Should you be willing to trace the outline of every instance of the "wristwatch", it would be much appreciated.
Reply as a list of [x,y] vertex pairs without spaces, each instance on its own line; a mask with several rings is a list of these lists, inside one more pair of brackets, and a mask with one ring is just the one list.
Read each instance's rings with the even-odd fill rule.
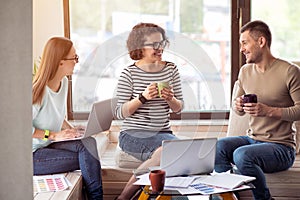
[[147,100],[142,94],[141,92],[139,95],[139,98],[138,98],[142,104],[146,103]]

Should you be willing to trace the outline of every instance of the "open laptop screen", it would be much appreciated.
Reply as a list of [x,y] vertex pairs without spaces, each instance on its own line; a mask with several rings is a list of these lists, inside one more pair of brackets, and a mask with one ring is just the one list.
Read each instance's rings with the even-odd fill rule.
[[162,148],[162,152],[160,168],[166,171],[166,176],[177,176],[197,174],[206,174],[211,173],[214,169],[214,165],[215,159],[217,138],[203,138],[199,139],[191,139],[171,140],[167,140],[163,141]]

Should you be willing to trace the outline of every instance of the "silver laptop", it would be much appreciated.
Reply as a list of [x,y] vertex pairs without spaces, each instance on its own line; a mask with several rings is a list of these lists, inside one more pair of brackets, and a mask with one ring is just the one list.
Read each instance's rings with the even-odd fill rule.
[[163,141],[162,146],[162,152],[161,159],[160,168],[166,171],[166,176],[170,177],[171,176],[179,176],[199,174],[206,174],[211,173],[214,169],[214,165],[215,159],[217,138],[203,138],[201,139],[189,139],[171,140],[167,140]]
[[[89,115],[87,124],[85,130],[83,130],[81,135],[79,137],[63,140],[62,141],[78,140],[81,139],[91,136],[100,132],[108,130],[110,128],[112,121],[114,117],[114,114],[117,103],[118,98],[117,97],[109,99],[93,103],[92,108]],[[55,141],[58,142],[62,142],[60,141]]]

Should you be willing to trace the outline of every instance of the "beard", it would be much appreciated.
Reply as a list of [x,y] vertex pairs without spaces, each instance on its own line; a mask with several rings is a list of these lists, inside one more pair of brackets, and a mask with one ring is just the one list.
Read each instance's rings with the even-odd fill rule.
[[257,49],[252,52],[254,53],[251,53],[249,57],[246,57],[246,63],[257,63],[261,61],[262,59],[262,52],[259,50]]

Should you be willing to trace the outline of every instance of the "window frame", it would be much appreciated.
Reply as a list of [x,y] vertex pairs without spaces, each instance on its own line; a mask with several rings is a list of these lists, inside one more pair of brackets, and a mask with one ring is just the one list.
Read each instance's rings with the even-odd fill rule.
[[[251,7],[250,0],[231,0],[231,62],[231,84],[230,93],[231,95],[234,83],[237,80],[240,67],[245,63],[245,59],[242,55],[239,50],[239,32],[241,27],[250,20],[250,13]],[[195,120],[222,119],[229,119],[229,110],[225,111],[209,112],[184,112],[180,114],[171,113],[171,120],[179,120],[183,119],[190,120]],[[74,112],[73,108],[72,97],[72,76],[67,76],[69,81],[68,95],[67,100],[67,116],[69,120],[87,120],[89,113],[87,112]],[[69,4],[69,0],[63,0],[64,32],[64,36],[70,39],[70,19]]]

